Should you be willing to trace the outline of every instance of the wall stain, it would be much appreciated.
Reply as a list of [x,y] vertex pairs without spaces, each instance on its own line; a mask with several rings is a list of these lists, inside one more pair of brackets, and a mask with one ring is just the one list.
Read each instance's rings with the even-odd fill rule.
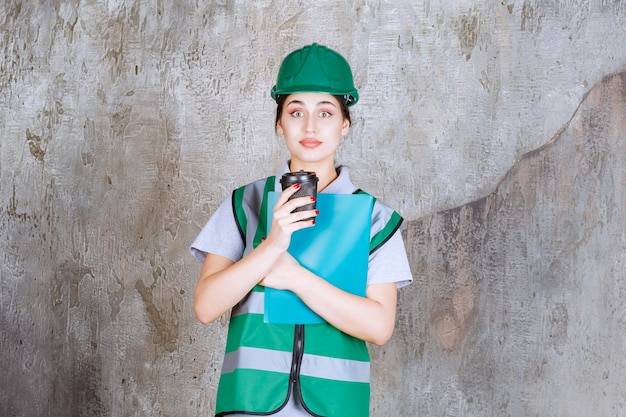
[[71,378],[61,385],[68,385],[66,400],[66,405],[69,415],[84,416],[103,416],[110,415],[108,408],[102,397],[103,390],[102,385],[102,368],[100,355],[89,358],[83,358],[79,357],[72,361]]
[[70,308],[75,308],[80,307],[80,294],[79,287],[84,278],[89,277],[94,277],[92,268],[77,262],[65,260],[57,268],[52,277],[52,284],[50,290],[50,297],[51,307],[60,314],[66,314],[66,305]]
[[9,216],[22,222],[27,222],[32,219],[31,215],[27,213],[18,213],[18,200],[16,194],[16,187],[14,182],[12,185],[12,194],[9,200],[9,204],[6,211]]
[[111,322],[115,322],[119,313],[121,309],[121,305],[124,299],[125,293],[124,283],[122,279],[115,275],[113,276],[119,287],[118,289],[114,290],[107,288],[107,296],[109,304],[111,311],[110,316]]
[[462,52],[465,56],[466,60],[469,61],[471,57],[473,49],[474,49],[477,43],[478,35],[478,18],[470,13],[470,15],[462,17],[459,24],[457,24],[457,32],[459,39],[460,47]]
[[42,137],[31,132],[29,128],[26,131],[26,140],[29,147],[29,150],[32,156],[38,161],[43,162],[46,152],[42,147],[43,142]]
[[446,352],[451,352],[457,350],[467,334],[478,312],[478,304],[480,293],[480,287],[476,279],[473,264],[467,260],[464,250],[460,250],[455,253],[451,254],[449,258],[455,258],[452,262],[459,265],[451,268],[457,277],[452,291],[435,303],[430,319],[433,330],[433,337],[438,346]]
[[[154,295],[157,293],[157,286],[159,282],[165,279],[166,273],[166,269],[157,265],[152,261],[154,283],[148,287],[142,280],[138,280],[135,284],[135,288],[140,295],[144,303],[146,311],[155,331],[156,338],[152,338],[154,342],[162,347],[169,352],[175,351],[178,346],[178,340],[180,332],[180,328],[177,311],[175,307],[174,302],[170,297],[162,301]],[[167,301],[171,304],[167,307]]]
[[124,136],[124,132],[129,124],[131,115],[133,108],[129,105],[122,105],[119,111],[112,114],[110,118],[111,123],[111,127],[114,136],[120,138]]
[[569,315],[567,307],[564,303],[557,303],[550,312],[548,319],[548,332],[549,342],[557,354],[561,356],[564,354],[564,349],[567,344],[568,333],[567,331],[569,320]]
[[539,32],[541,29],[541,23],[543,19],[543,15],[539,14],[532,6],[528,1],[525,1],[522,6],[521,15],[521,20],[520,29],[522,32],[526,31],[535,32]]

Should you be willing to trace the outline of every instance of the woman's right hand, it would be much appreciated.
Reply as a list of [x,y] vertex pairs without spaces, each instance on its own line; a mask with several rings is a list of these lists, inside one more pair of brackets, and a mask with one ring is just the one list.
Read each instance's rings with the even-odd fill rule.
[[[315,218],[320,212],[316,210],[310,210],[294,212],[295,209],[310,204],[315,201],[315,197],[308,196],[295,198],[291,200],[288,199],[300,188],[300,184],[294,184],[283,191],[280,195],[274,207],[271,230],[266,239],[266,243],[270,244],[282,251],[286,251],[289,246],[292,233],[295,231],[311,227],[315,225]],[[302,220],[312,218],[311,220],[302,221]]]
[[[302,197],[288,200],[300,188],[294,185],[288,188],[281,193],[274,208],[271,231],[264,241],[252,251],[236,262],[222,256],[211,254],[207,254],[194,295],[194,310],[197,317],[202,323],[208,323],[216,319],[230,309],[244,297],[250,290],[270,273],[276,262],[283,258],[281,272],[287,265],[285,260],[291,258],[285,256],[290,243],[291,235],[294,231],[313,226],[317,215],[317,210],[309,210],[291,213],[297,208],[313,202],[310,197]],[[308,218],[313,218],[313,220],[300,221]]]

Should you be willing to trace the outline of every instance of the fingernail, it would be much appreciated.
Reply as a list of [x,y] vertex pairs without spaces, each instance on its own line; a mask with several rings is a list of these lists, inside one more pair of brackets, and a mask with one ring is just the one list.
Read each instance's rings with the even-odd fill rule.
[[313,219],[312,222],[313,225],[317,224],[316,223],[315,219]]
[[316,197],[313,196],[311,197],[310,198],[312,202],[316,201]]
[[316,210],[315,213],[317,216],[319,214],[319,210]]
[[297,182],[294,186],[295,189],[299,189],[301,186],[302,185],[298,183]]

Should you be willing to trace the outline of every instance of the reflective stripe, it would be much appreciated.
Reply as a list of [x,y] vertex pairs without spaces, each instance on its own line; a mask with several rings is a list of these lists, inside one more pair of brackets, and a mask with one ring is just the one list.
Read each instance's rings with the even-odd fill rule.
[[308,354],[304,353],[300,371],[300,375],[341,381],[370,383],[370,363],[361,361],[334,358]]
[[232,309],[231,317],[237,316],[250,313],[251,314],[264,314],[264,292],[252,291],[239,303]]
[[232,198],[232,204],[233,212],[235,215],[235,220],[243,242],[244,247],[246,243],[247,223],[247,218],[245,212],[243,208],[243,197],[245,189],[243,186],[233,191]]
[[[300,370],[300,375],[340,381],[352,382],[369,383],[370,379],[370,366],[369,362],[358,361],[319,356],[319,355],[304,354]],[[222,374],[233,372],[236,369],[250,369],[286,373],[290,373],[292,358],[292,352],[246,347],[241,347],[234,351],[225,355],[222,370]]]
[[370,253],[372,253],[384,244],[396,231],[400,226],[403,220],[401,216],[397,212],[393,211],[385,226],[372,237],[370,243]]
[[[402,223],[403,219],[398,213],[374,198],[374,206],[372,216],[372,223],[370,231],[370,255],[379,248],[395,233]],[[355,194],[369,194],[362,190],[358,189]]]
[[248,347],[239,347],[238,349],[225,355],[222,368],[222,374],[233,372],[236,369],[252,369],[266,371],[277,372],[289,374],[291,368],[292,356],[291,352]]
[[275,177],[269,177],[265,179],[256,181],[243,187],[241,202],[243,206],[240,210],[234,208],[234,211],[239,223],[246,226],[244,234],[246,238],[245,243],[244,256],[254,249],[265,235],[266,231],[266,208],[264,208],[265,196],[268,191],[273,191],[274,187]]
[[274,177],[269,177],[266,182],[263,191],[261,205],[257,220],[258,224],[256,231],[254,235],[253,246],[255,248],[260,244],[263,239],[267,237],[268,230],[267,221],[267,213],[268,209],[267,204],[267,196],[269,192],[274,191]]

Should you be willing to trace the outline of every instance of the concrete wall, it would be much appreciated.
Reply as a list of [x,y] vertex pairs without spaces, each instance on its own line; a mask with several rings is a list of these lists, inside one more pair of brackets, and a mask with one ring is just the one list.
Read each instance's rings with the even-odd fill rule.
[[7,1],[0,4],[0,352],[0,416],[190,416],[211,415],[228,319],[202,327],[192,315],[192,294],[199,268],[186,249],[208,217],[234,186],[272,173],[284,162],[285,150],[273,130],[274,106],[268,94],[284,54],[314,40],[341,51],[353,65],[362,100],[354,109],[354,126],[340,150],[340,160],[352,168],[357,183],[399,210],[407,219],[403,230],[416,282],[401,292],[396,334],[388,345],[373,349],[372,416],[626,416],[623,348],[626,337],[625,206],[626,100],[626,3],[618,1],[362,1],[358,2],[250,1]]
[[[604,78],[587,96],[570,122],[546,145],[529,154],[514,166],[492,194],[467,204],[410,221],[405,234],[417,280],[408,290],[401,293],[398,332],[390,344],[377,352],[377,360],[388,364],[378,367],[378,384],[391,392],[387,401],[378,404],[379,415],[475,416],[626,416],[626,384],[623,376],[626,327],[626,70]],[[391,400],[398,395],[405,400],[398,402]],[[400,381],[412,380],[408,387]]]

